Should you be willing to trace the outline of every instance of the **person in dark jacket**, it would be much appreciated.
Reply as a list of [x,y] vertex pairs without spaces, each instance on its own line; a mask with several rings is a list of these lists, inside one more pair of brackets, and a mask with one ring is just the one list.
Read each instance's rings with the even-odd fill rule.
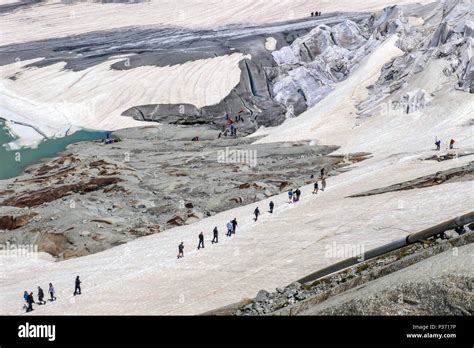
[[212,244],[217,243],[218,243],[218,229],[216,226],[213,231],[213,237]]
[[31,292],[28,296],[27,300],[27,304],[28,304],[26,312],[30,312],[33,311],[33,306],[32,306],[34,302],[33,293]]
[[296,200],[298,201],[300,200],[301,192],[299,188],[295,191],[296,196]]
[[272,215],[274,207],[274,203],[272,200],[269,204],[270,211],[269,211]]
[[233,234],[237,233],[236,232],[236,230],[237,224],[238,226],[237,219],[235,218],[231,221],[233,229],[232,230]]
[[46,301],[44,301],[44,294],[43,290],[39,285],[38,287],[38,302],[39,300],[38,304],[46,304]]
[[75,287],[74,296],[79,295],[81,295],[81,282],[79,276],[77,276],[75,280]]
[[254,210],[255,220],[256,221],[258,221],[258,217],[260,214],[259,208],[258,207]]
[[198,251],[201,247],[204,248],[205,248],[204,243],[204,236],[202,232],[199,235],[199,242],[197,250],[198,248]]
[[319,185],[317,181],[314,183],[314,187],[313,194],[317,194],[319,190]]
[[181,242],[178,247],[178,255],[177,257],[178,259],[184,257],[184,244],[185,243]]

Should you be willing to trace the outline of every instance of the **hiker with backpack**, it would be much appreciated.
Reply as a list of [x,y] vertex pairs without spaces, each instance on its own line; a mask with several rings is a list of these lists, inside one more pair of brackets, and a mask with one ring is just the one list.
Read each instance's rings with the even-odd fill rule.
[[27,296],[27,307],[26,312],[30,312],[33,311],[33,304],[35,301],[34,302],[33,292],[29,292],[31,293]]
[[299,201],[300,200],[301,192],[299,188],[297,188],[297,190],[295,192],[296,197],[296,201]]

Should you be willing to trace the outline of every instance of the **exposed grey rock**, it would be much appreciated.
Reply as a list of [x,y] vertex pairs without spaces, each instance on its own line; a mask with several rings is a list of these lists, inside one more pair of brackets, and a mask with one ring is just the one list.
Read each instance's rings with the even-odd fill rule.
[[451,239],[456,238],[460,235],[454,231],[447,231],[445,232],[444,233],[444,238],[447,239]]
[[260,290],[257,294],[255,298],[255,299],[257,302],[261,302],[267,299],[269,292],[268,292],[264,290]]

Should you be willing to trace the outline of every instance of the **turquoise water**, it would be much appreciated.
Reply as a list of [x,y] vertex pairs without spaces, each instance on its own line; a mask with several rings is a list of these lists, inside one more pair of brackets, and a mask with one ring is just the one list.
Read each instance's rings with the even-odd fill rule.
[[23,148],[16,150],[8,151],[4,145],[14,140],[5,127],[4,122],[0,120],[0,179],[5,179],[14,177],[18,175],[29,165],[41,162],[42,159],[47,158],[54,157],[61,152],[70,144],[83,141],[88,141],[102,139],[106,138],[108,132],[83,130],[75,132],[71,135],[61,138],[43,140],[36,149],[28,148]]

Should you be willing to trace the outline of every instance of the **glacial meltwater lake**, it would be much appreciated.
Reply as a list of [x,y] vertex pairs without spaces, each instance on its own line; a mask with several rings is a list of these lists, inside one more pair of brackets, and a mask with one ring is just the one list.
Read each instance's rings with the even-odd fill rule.
[[41,162],[42,159],[54,157],[61,152],[70,144],[83,141],[97,140],[106,138],[108,132],[100,131],[81,130],[63,138],[47,139],[41,142],[37,148],[22,148],[14,150],[7,150],[5,144],[15,140],[6,128],[4,122],[0,120],[0,180],[14,177],[20,174],[27,166]]

